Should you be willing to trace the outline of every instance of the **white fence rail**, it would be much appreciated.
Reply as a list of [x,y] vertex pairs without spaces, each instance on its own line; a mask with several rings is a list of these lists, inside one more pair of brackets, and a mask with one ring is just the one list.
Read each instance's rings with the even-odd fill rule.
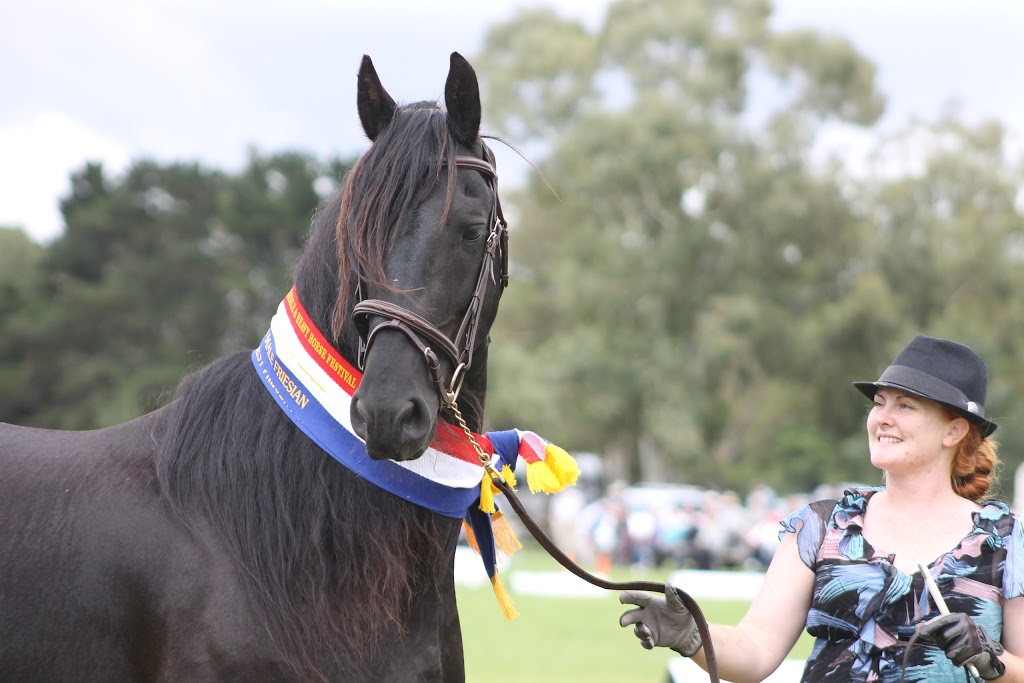
[[[706,683],[708,679],[708,674],[690,659],[681,657],[669,661],[668,669],[669,680],[673,683]],[[786,659],[774,673],[764,680],[765,683],[799,683],[804,667],[804,661]],[[722,683],[732,683],[726,679],[722,679]]]

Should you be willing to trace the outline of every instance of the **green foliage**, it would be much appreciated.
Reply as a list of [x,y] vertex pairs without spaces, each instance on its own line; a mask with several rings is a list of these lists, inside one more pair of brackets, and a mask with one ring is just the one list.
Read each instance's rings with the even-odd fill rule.
[[71,178],[71,191],[61,205],[67,229],[52,245],[27,247],[16,236],[0,233],[12,262],[0,285],[17,290],[0,323],[0,377],[20,389],[0,397],[0,420],[58,428],[92,428],[128,420],[165,402],[182,375],[227,351],[254,346],[290,282],[290,270],[300,250],[320,198],[314,188],[326,178],[336,182],[344,168],[337,162],[320,163],[301,154],[285,153],[266,158],[253,153],[247,167],[236,176],[190,164],[134,163],[121,178],[110,178],[99,164],[88,164]]
[[602,64],[625,73],[638,100],[644,100],[652,96],[669,97],[678,105],[683,116],[700,116],[701,110],[711,108],[730,113],[742,111],[746,98],[745,76],[750,67],[751,48],[757,50],[766,37],[767,3],[738,0],[720,0],[716,2],[667,2],[663,0],[620,0],[611,5],[601,33]]
[[797,30],[775,36],[766,53],[766,59],[776,73],[786,79],[792,79],[799,94],[796,99],[797,109],[825,116],[835,115],[845,120],[868,126],[880,117],[884,107],[883,97],[875,90],[876,67],[864,59],[849,41],[841,37],[821,35],[810,31]]
[[574,117],[595,99],[597,93],[589,79],[596,69],[596,42],[579,23],[557,17],[551,10],[539,8],[523,11],[515,25],[493,27],[489,34],[487,52],[473,60],[477,70],[485,70],[489,75],[490,89],[482,102],[490,122],[511,131],[516,140],[524,141],[530,136],[541,136],[552,133],[544,124]]
[[44,248],[32,240],[23,230],[16,228],[8,228],[0,226],[0,306],[5,306],[1,310],[13,310],[16,306],[11,300],[29,296],[38,285],[38,265],[44,254]]
[[[559,196],[534,178],[516,199],[512,279],[496,328],[489,419],[494,426],[528,425],[567,447],[604,453],[620,463],[618,475],[631,480],[664,475],[648,466],[654,460],[671,463],[669,479],[741,490],[760,480],[789,493],[836,481],[874,481],[864,445],[864,401],[849,382],[876,376],[915,332],[950,336],[976,347],[992,366],[990,415],[1014,415],[1021,393],[1020,306],[1006,305],[1024,294],[1024,233],[1014,200],[1024,175],[1004,154],[1005,131],[997,125],[967,126],[950,116],[879,145],[875,172],[863,179],[837,159],[821,164],[814,146],[826,125],[869,125],[881,115],[884,98],[875,88],[875,67],[842,38],[805,31],[774,32],[768,22],[769,2],[618,0],[589,38],[574,26],[572,43],[588,56],[583,67],[538,39],[562,20],[529,12],[493,28],[483,51],[485,101],[501,95],[496,91],[537,77],[537,64],[558,63],[565,94],[615,91],[615,97],[580,99],[574,109],[507,107],[497,122],[508,131],[549,131],[538,165]],[[1008,466],[1018,463],[1020,428],[1007,419],[1001,437]],[[769,103],[748,100],[756,79],[773,79]],[[910,169],[892,162],[909,156],[917,161]],[[495,50],[502,57],[497,67],[486,61]]]

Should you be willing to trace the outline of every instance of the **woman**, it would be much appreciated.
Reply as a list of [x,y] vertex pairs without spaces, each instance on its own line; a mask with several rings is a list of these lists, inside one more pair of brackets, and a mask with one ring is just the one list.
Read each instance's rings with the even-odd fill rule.
[[[1024,681],[1024,529],[1002,501],[983,502],[997,464],[996,443],[989,438],[997,425],[983,416],[988,374],[984,363],[970,348],[947,340],[918,335],[875,382],[854,383],[873,403],[866,418],[871,463],[883,471],[885,486],[847,490],[841,500],[811,502],[782,521],[781,542],[750,610],[737,626],[711,625],[711,634],[722,677],[737,682],[762,680],[777,668],[794,645],[804,626],[816,639],[801,680],[805,683],[861,681],[964,682],[968,664],[985,680]],[[621,616],[620,625],[631,626],[644,647],[667,646],[705,666],[702,645],[693,620],[671,589],[664,598],[637,591],[623,592],[619,601],[637,606]],[[918,564],[926,564],[952,614],[941,616],[924,583]]]

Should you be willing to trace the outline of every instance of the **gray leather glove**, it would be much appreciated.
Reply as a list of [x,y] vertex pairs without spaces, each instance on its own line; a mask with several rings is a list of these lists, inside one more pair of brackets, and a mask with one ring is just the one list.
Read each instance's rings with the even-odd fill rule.
[[691,614],[682,603],[676,591],[670,584],[665,584],[665,597],[641,591],[626,591],[620,594],[619,603],[637,605],[637,608],[626,611],[619,619],[620,626],[625,627],[633,624],[635,634],[645,649],[652,649],[656,646],[669,648],[686,657],[691,657],[699,651],[702,645],[696,624]]
[[989,638],[985,630],[964,613],[953,613],[937,617],[917,625],[916,630],[920,638],[933,642],[945,651],[948,658],[957,666],[973,665],[984,680],[997,679],[1005,673],[1005,665],[997,658],[1005,651],[1000,643]]

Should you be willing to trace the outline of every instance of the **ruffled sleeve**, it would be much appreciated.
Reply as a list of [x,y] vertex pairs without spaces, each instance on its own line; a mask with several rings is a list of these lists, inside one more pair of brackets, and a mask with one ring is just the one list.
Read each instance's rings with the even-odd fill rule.
[[813,569],[824,535],[826,523],[835,507],[836,500],[819,501],[805,505],[791,513],[780,521],[781,529],[779,533],[780,540],[788,533],[797,533],[798,554],[806,566]]
[[1020,520],[1014,514],[1012,529],[1007,539],[1006,553],[1002,587],[1002,597],[1007,600],[1016,598],[1024,595],[1024,529]]

